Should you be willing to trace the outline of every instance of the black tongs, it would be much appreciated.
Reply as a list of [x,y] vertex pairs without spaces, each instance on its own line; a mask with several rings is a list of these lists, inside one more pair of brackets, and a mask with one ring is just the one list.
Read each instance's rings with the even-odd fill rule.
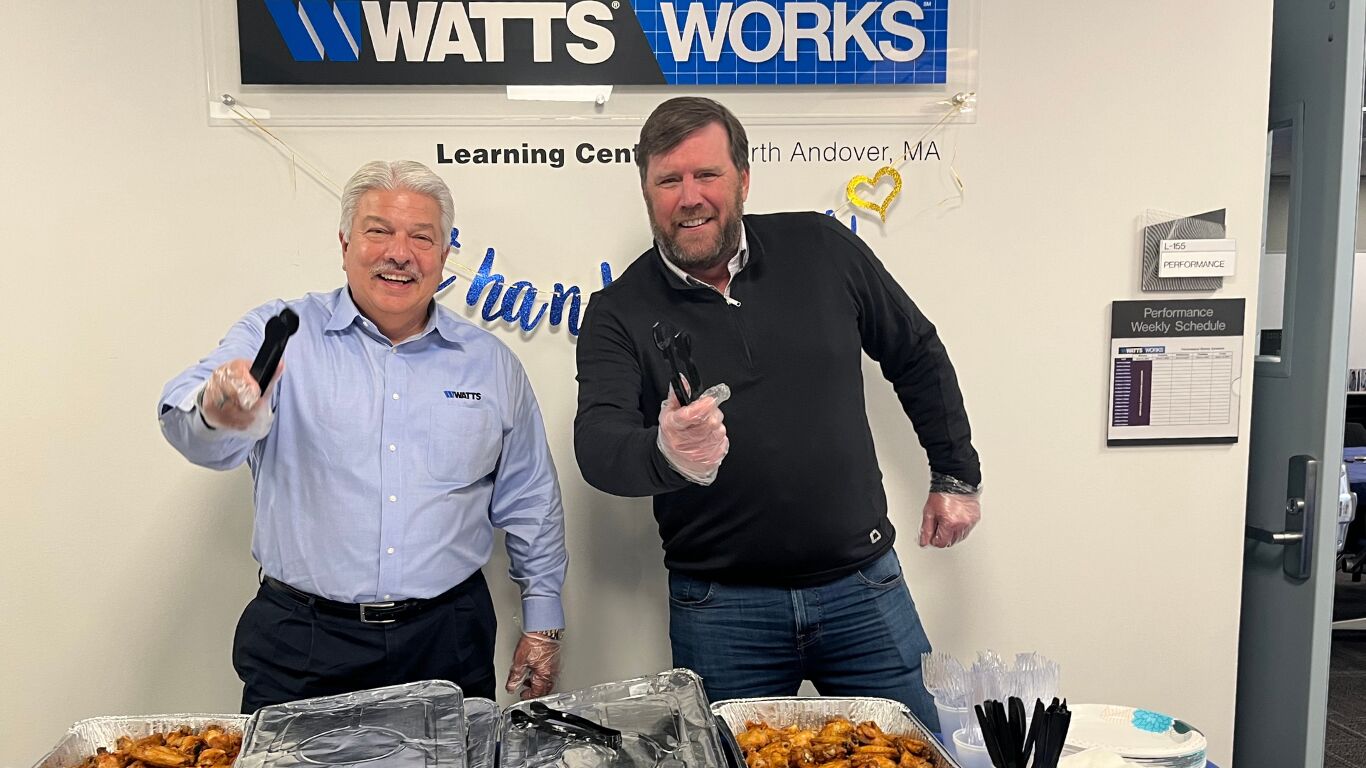
[[676,330],[663,321],[653,324],[653,341],[665,358],[671,369],[670,384],[681,406],[685,406],[691,403],[699,391],[700,377],[696,366],[692,359],[691,340],[687,332]]
[[528,706],[530,711],[515,709],[509,715],[511,727],[518,728],[533,728],[549,732],[572,740],[593,742],[613,750],[621,749],[622,741],[621,732],[580,716],[552,708],[539,701],[532,701]]

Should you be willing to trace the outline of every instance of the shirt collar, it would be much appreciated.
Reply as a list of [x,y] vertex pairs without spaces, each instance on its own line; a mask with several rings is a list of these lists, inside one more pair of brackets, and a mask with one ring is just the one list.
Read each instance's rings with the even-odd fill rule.
[[[726,263],[729,274],[732,279],[747,265],[749,258],[749,253],[746,229],[742,224],[739,246],[736,254]],[[663,249],[659,247],[659,256],[667,269],[689,286],[710,287],[707,283],[701,281],[686,273],[665,256]]]
[[360,316],[359,309],[355,306],[348,287],[343,285],[338,291],[338,296],[331,316],[324,327],[324,331],[339,331],[348,328]]
[[423,336],[434,328],[447,342],[458,343],[469,325],[468,322],[457,316],[454,312],[444,311],[442,306],[434,300],[432,313],[424,330]]

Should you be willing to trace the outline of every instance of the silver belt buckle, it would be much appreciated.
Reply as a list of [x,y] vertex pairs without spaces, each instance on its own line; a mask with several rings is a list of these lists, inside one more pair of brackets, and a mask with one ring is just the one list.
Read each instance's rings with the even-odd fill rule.
[[373,609],[390,608],[395,606],[396,602],[388,602],[364,603],[359,604],[359,615],[361,623],[370,624],[387,624],[394,623],[397,619],[371,619],[367,617],[366,609]]

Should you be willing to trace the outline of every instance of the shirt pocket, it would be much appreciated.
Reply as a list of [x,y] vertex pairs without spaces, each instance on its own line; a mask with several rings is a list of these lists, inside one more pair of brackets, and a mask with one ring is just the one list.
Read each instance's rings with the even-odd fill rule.
[[[327,457],[328,462],[339,468],[364,467],[377,455],[381,420],[377,412],[381,409],[376,397],[367,396],[363,391],[348,391],[342,387],[322,396],[311,399],[288,393],[282,393],[281,411],[288,407],[298,409],[298,420],[293,422],[309,425],[308,440]],[[284,402],[286,395],[296,398],[287,406]],[[277,420],[283,414],[276,412]]]
[[438,481],[469,485],[491,474],[496,467],[501,451],[502,436],[490,409],[475,405],[441,403],[431,409],[428,465],[431,476]]

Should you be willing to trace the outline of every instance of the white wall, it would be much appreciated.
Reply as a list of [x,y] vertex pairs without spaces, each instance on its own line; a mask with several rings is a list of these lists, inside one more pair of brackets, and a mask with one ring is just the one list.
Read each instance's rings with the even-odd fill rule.
[[[1189,211],[1228,207],[1231,238],[1260,241],[1271,2],[992,3],[981,12],[980,120],[946,134],[968,191],[961,207],[919,212],[945,194],[943,165],[917,167],[884,229],[866,221],[860,230],[940,328],[960,372],[988,485],[983,525],[962,548],[921,552],[912,543],[927,482],[923,456],[889,388],[867,367],[869,403],[906,570],[934,642],[951,652],[1039,650],[1061,661],[1071,700],[1128,703],[1171,712],[1207,730],[1216,762],[1231,755],[1247,446],[1105,449],[1108,302],[1137,297],[1136,217],[1147,207]],[[0,80],[7,289],[0,309],[7,373],[0,380],[0,491],[8,500],[0,517],[0,767],[30,765],[75,718],[116,713],[233,711],[240,690],[228,659],[233,626],[256,581],[248,549],[251,513],[247,470],[218,474],[190,466],[160,439],[153,407],[162,382],[207,350],[247,307],[340,284],[333,198],[247,130],[206,126],[198,3],[130,1],[0,4]],[[528,338],[493,324],[525,361],[540,398],[563,482],[573,563],[566,597],[571,631],[563,683],[571,688],[666,668],[668,659],[663,568],[648,502],[608,498],[583,484],[572,457],[573,343],[563,329],[541,329]],[[631,167],[456,171],[442,167],[456,194],[465,264],[495,245],[500,273],[545,287],[562,280],[593,288],[600,259],[622,270],[649,236]],[[294,129],[280,131],[337,182],[371,157],[432,159],[434,142],[490,143],[512,129]],[[757,165],[749,209],[829,208],[858,165]],[[921,133],[916,127],[753,128],[751,140],[865,139],[889,144]],[[635,128],[538,128],[544,143],[633,143]],[[500,557],[488,569],[505,628],[517,606]],[[1256,298],[1256,261],[1246,259],[1219,296]],[[463,278],[443,301],[466,314]]]

